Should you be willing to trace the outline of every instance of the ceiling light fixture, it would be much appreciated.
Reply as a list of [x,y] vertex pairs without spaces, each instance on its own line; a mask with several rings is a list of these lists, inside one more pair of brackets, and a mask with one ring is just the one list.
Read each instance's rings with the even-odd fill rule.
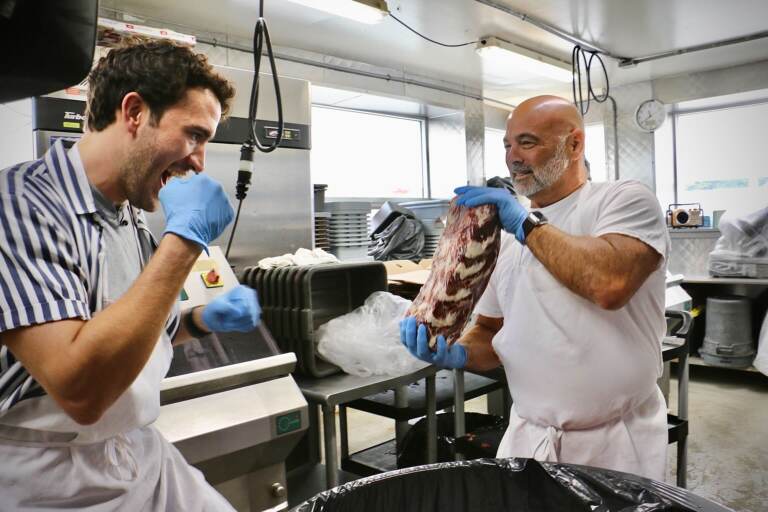
[[344,17],[360,22],[368,24],[374,24],[383,20],[387,15],[389,11],[385,0],[289,0],[295,3],[308,7]]
[[492,60],[509,67],[510,71],[521,69],[528,73],[537,75],[554,80],[568,83],[572,82],[572,68],[570,64],[500,39],[496,37],[484,37],[479,40],[476,47],[477,53],[484,59]]

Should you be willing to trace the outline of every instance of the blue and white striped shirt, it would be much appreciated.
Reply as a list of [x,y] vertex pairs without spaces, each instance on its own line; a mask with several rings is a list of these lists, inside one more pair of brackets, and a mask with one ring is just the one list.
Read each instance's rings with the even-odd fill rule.
[[[93,195],[83,169],[72,164],[61,142],[56,142],[41,159],[25,163],[0,171],[0,333],[16,328],[72,318],[87,320],[104,306],[105,250]],[[0,415],[21,400],[46,393],[3,344],[0,348]],[[133,209],[144,260],[148,260],[156,245],[140,211]],[[172,340],[179,327],[178,307],[175,307],[166,324],[166,332]]]

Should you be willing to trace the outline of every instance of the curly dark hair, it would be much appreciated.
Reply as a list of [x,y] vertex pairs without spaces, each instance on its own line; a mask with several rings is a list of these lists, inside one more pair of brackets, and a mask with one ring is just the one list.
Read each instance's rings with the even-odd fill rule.
[[123,45],[110,51],[91,71],[88,78],[89,85],[87,115],[88,129],[95,131],[101,131],[114,122],[124,96],[131,92],[138,92],[149,107],[153,124],[158,123],[166,109],[180,101],[189,88],[206,88],[212,91],[221,105],[222,120],[228,115],[231,101],[235,93],[234,87],[224,78],[215,72],[204,55],[195,53],[188,47],[166,40],[151,40],[132,38]]

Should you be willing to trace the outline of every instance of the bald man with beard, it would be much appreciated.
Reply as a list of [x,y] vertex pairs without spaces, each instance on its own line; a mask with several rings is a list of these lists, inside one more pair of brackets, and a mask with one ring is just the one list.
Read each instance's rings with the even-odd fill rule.
[[521,457],[602,467],[664,480],[667,438],[665,402],[656,382],[662,371],[661,342],[665,332],[665,271],[670,245],[662,210],[653,192],[637,181],[590,183],[584,161],[584,131],[582,119],[574,105],[559,97],[539,96],[521,103],[508,118],[505,138],[506,160],[516,191],[532,200],[530,212],[505,190],[480,187],[458,187],[458,203],[470,207],[494,203],[504,230],[497,264],[485,293],[476,306],[477,322],[459,341],[439,356],[431,352],[425,357],[426,329],[412,318],[404,320],[403,342],[416,356],[443,367],[488,370],[503,364],[513,400],[510,423],[499,448],[498,457]]

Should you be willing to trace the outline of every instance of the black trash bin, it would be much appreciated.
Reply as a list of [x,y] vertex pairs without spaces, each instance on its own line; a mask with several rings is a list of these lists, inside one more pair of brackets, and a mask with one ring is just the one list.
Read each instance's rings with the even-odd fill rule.
[[[443,413],[437,414],[437,455],[436,462],[448,462],[456,460],[456,452],[460,453],[465,460],[496,456],[499,442],[507,426],[500,416],[470,412],[464,414],[466,435],[456,440],[454,432],[455,420],[455,413]],[[397,453],[397,467],[401,469],[416,466],[427,464],[427,418],[423,418],[410,428],[399,445]],[[493,446],[488,446],[485,451],[475,447],[470,439],[475,440],[479,437],[483,440],[494,436]],[[492,432],[491,437],[486,433]]]
[[541,463],[527,459],[480,459],[472,461],[444,463],[404,469],[381,474],[351,482],[320,494],[294,508],[294,512],[466,512],[652,512],[660,511],[707,512],[728,512],[728,509],[679,488],[629,474],[589,467],[554,463]]

